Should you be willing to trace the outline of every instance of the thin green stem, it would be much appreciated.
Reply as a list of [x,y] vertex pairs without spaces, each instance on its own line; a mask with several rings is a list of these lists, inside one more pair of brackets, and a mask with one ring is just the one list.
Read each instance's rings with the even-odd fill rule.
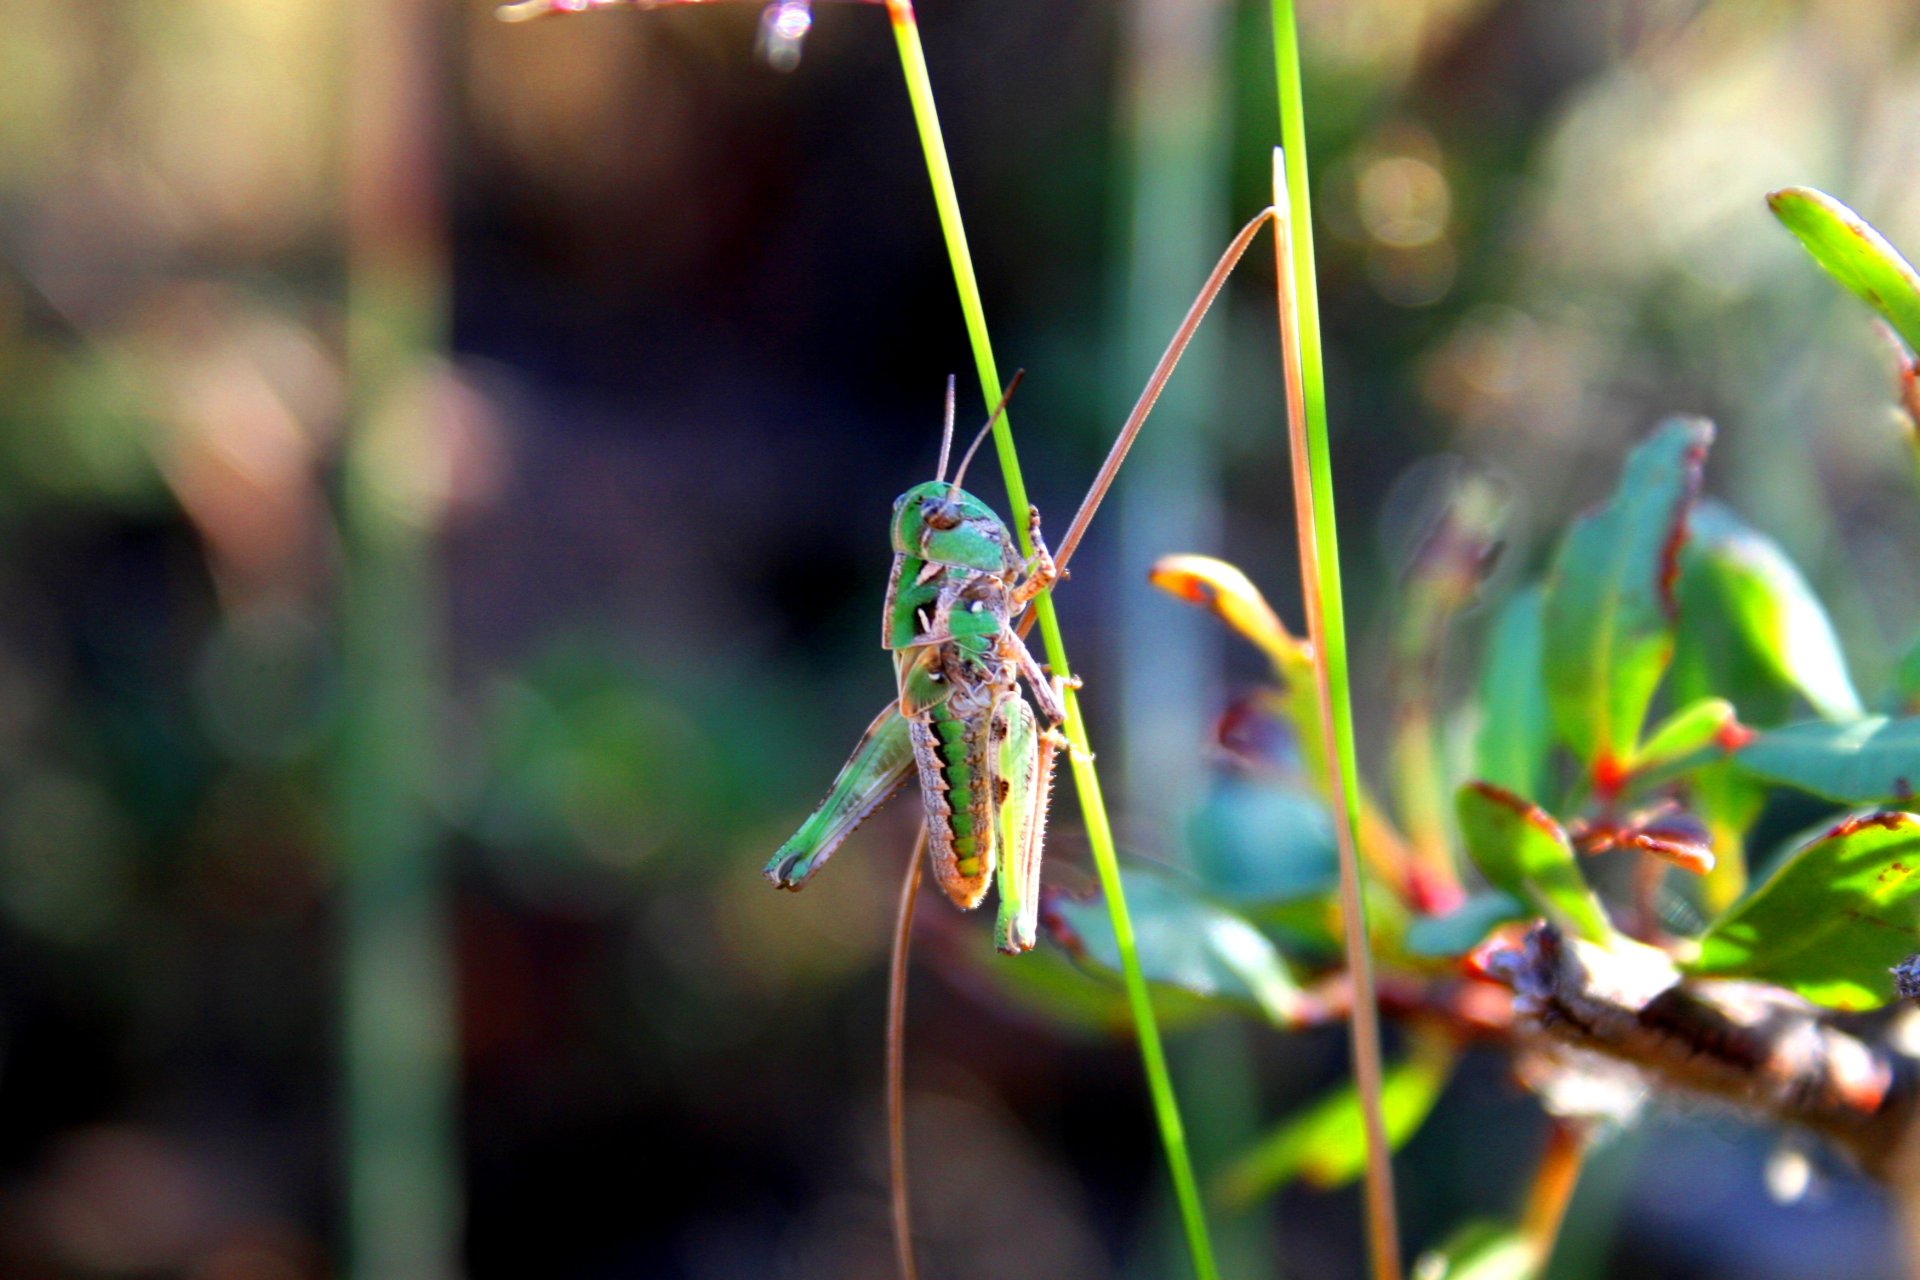
[[455,978],[443,851],[428,801],[442,691],[436,675],[435,511],[405,468],[432,458],[433,372],[446,341],[447,285],[444,213],[437,186],[439,7],[431,0],[360,0],[347,8],[352,77],[346,154],[347,360],[352,417],[344,443],[340,518],[344,561],[342,695],[334,821],[341,859],[341,949],[346,1275],[356,1280],[450,1280],[459,1273],[462,1196],[458,1152]]
[[1293,442],[1294,490],[1308,618],[1315,652],[1322,717],[1335,784],[1331,789],[1340,849],[1340,882],[1347,962],[1354,989],[1350,1026],[1357,1093],[1362,1105],[1368,1152],[1367,1189],[1369,1255],[1376,1280],[1397,1280],[1401,1273],[1390,1153],[1381,1101],[1380,1035],[1358,855],[1361,810],[1328,437],[1325,388],[1310,208],[1298,39],[1292,0],[1273,0],[1274,39],[1284,167],[1275,162],[1275,206],[1285,221],[1278,249],[1282,338]]
[[[1098,876],[1109,910],[1153,1107],[1172,1179],[1194,1271],[1199,1280],[1217,1280],[1218,1274],[1181,1116],[1142,968],[1119,871],[1111,829],[1078,699],[1070,687],[1066,694],[1067,719],[1063,729],[1073,747],[1068,755]],[[911,0],[888,0],[888,8],[984,398],[989,404],[1000,400],[1002,386],[988,336],[982,305]],[[1002,414],[993,432],[1015,527],[1029,556],[1032,552],[1023,515],[1029,505],[1007,416]],[[1071,673],[1055,610],[1047,593],[1035,601],[1035,613],[1051,672],[1069,677]]]

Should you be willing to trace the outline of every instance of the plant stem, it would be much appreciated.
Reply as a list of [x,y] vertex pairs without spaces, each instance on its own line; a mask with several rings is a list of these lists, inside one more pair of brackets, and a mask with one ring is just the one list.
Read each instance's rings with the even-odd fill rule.
[[1584,1128],[1571,1122],[1555,1120],[1549,1131],[1547,1145],[1529,1191],[1520,1229],[1534,1253],[1537,1267],[1543,1271],[1550,1258],[1569,1204],[1579,1181],[1588,1143],[1588,1135]]
[[1274,44],[1283,148],[1274,163],[1275,202],[1284,234],[1276,237],[1282,355],[1287,388],[1295,504],[1306,604],[1328,760],[1335,776],[1330,790],[1339,845],[1340,887],[1347,964],[1355,990],[1350,1025],[1356,1085],[1367,1139],[1367,1202],[1369,1255],[1376,1280],[1398,1280],[1401,1270],[1389,1144],[1382,1110],[1380,1035],[1358,855],[1360,804],[1329,445],[1304,131],[1303,98],[1293,0],[1273,0]]
[[917,1280],[911,1225],[911,1206],[907,1173],[904,1098],[904,1043],[908,969],[912,929],[927,840],[927,827],[922,823],[911,851],[899,898],[890,964],[886,1043],[886,1103],[889,1143],[889,1163],[892,1221],[896,1256],[901,1280]]
[[361,0],[349,7],[351,65],[350,134],[346,150],[347,352],[352,421],[345,441],[341,505],[344,576],[343,710],[335,797],[340,858],[347,1274],[357,1280],[449,1280],[458,1273],[461,1195],[457,1148],[453,969],[442,866],[427,802],[439,694],[435,677],[432,539],[437,513],[409,469],[433,461],[433,368],[444,341],[446,290],[444,227],[435,162],[438,5],[425,0]]
[[[1065,696],[1070,765],[1087,828],[1088,841],[1111,918],[1152,1102],[1195,1272],[1199,1280],[1217,1280],[1217,1269],[1177,1102],[1125,900],[1110,826],[1077,696],[1069,686]],[[1002,388],[992,350],[911,0],[887,0],[889,12],[983,394],[989,404],[999,401]],[[1009,498],[1011,520],[1029,556],[1032,552],[1023,516],[1029,505],[1007,414],[994,427],[995,444]],[[1070,677],[1071,672],[1051,597],[1043,592],[1034,605],[1051,673]]]

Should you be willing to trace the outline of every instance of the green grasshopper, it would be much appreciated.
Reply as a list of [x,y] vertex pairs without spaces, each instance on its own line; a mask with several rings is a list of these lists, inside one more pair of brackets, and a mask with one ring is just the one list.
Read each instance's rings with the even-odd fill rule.
[[[1042,843],[1057,750],[1066,742],[1056,729],[1066,716],[1061,680],[1046,675],[1013,627],[1028,602],[1055,583],[1058,573],[1040,534],[1038,510],[1029,508],[1029,534],[1036,553],[1025,562],[1009,529],[988,505],[959,487],[975,451],[1005,406],[1005,395],[948,482],[944,477],[954,424],[951,380],[937,478],[915,486],[895,500],[891,522],[894,557],[883,614],[882,645],[894,655],[898,696],[872,722],[816,812],[772,857],[764,873],[777,887],[799,890],[856,827],[917,771],[926,815],[929,857],[941,889],[962,910],[978,906],[998,873],[997,944],[1005,952],[1029,951],[1035,942]],[[1023,678],[1049,725],[1043,732],[1018,690]]]

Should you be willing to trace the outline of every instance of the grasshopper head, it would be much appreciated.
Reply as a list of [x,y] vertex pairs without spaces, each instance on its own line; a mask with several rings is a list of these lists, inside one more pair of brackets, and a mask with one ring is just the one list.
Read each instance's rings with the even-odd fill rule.
[[994,511],[979,499],[945,481],[932,481],[915,486],[897,499],[893,508],[892,539],[894,551],[934,563],[953,565],[994,573],[1006,571],[1012,543],[1008,530]]
[[895,501],[892,525],[892,539],[895,552],[936,564],[951,565],[991,573],[1017,573],[1021,562],[1007,529],[990,507],[960,488],[968,466],[1024,375],[1023,370],[1016,373],[990,416],[963,456],[950,483],[944,477],[953,428],[953,379],[949,377],[946,414],[938,477],[934,481],[915,486]]

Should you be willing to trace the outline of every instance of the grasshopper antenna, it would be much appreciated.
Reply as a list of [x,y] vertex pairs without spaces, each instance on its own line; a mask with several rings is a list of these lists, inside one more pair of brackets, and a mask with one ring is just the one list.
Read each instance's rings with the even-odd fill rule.
[[1012,376],[1000,400],[962,458],[955,475],[947,501],[955,501],[960,491],[960,484],[976,452],[1004,411],[1008,402],[1024,375],[1024,369],[1020,369]]
[[936,483],[944,479],[953,436],[955,417],[955,376],[950,373],[947,380],[942,442],[938,466],[935,479]]

